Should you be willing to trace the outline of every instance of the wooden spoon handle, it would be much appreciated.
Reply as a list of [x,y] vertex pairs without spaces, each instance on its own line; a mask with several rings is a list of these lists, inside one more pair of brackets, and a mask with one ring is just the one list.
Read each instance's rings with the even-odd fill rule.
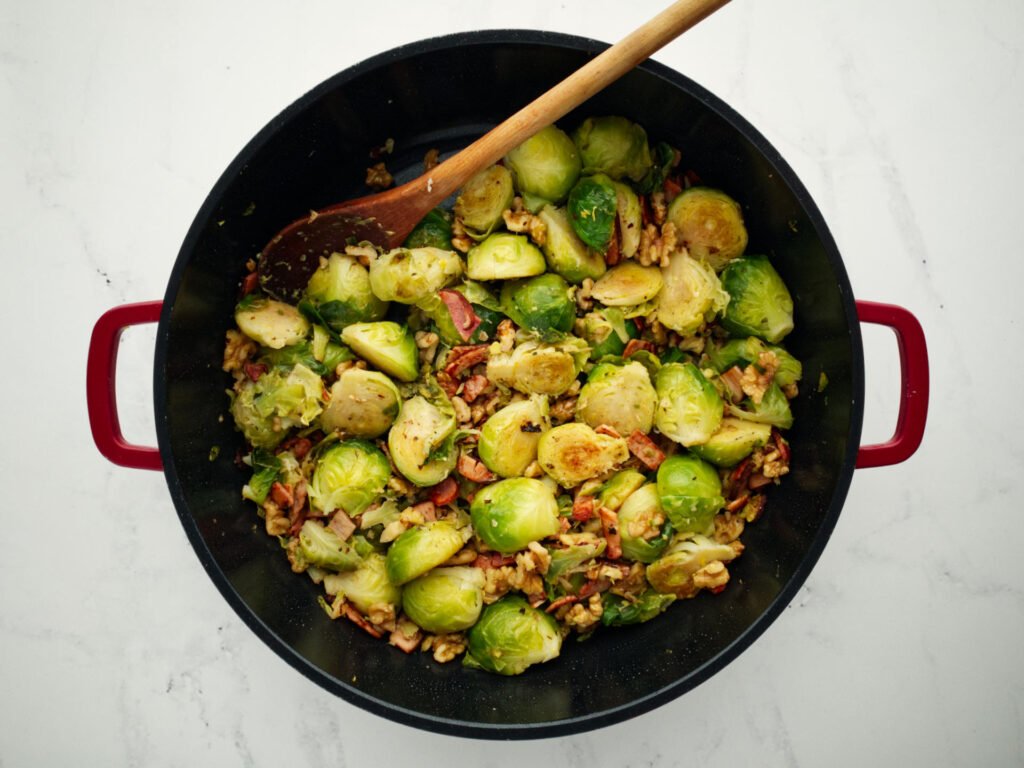
[[544,127],[553,123],[625,74],[669,42],[726,4],[730,0],[678,0],[668,8],[600,54],[578,70],[460,152],[412,183],[436,200],[443,200],[462,186],[478,171],[496,162],[508,152]]

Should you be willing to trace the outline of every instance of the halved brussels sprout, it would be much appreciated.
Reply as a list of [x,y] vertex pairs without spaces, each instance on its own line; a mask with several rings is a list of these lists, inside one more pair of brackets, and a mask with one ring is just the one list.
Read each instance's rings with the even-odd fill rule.
[[369,277],[373,293],[382,300],[413,304],[435,294],[440,290],[458,280],[463,272],[463,263],[458,253],[431,247],[414,248],[397,248],[376,256],[370,262]]
[[479,172],[464,185],[455,202],[454,212],[471,236],[487,236],[502,219],[503,212],[511,206],[514,196],[512,173],[502,165],[494,165]]
[[670,363],[661,367],[654,379],[658,400],[655,416],[655,424],[660,432],[681,445],[690,446],[706,442],[718,429],[723,417],[723,403],[717,391],[693,363]]
[[657,487],[660,503],[676,531],[683,533],[703,533],[707,531],[715,515],[724,505],[720,479],[717,471],[713,466],[693,455],[674,455],[665,460],[657,471]]
[[647,580],[656,590],[683,598],[692,597],[700,590],[693,585],[693,574],[713,562],[728,563],[735,559],[743,547],[719,543],[705,536],[697,534],[691,534],[673,541],[666,553],[646,569]]
[[525,280],[509,281],[504,284],[501,293],[501,309],[516,325],[540,332],[543,335],[551,336],[571,331],[574,325],[576,305],[570,296],[569,287],[565,280],[557,274],[547,273]]
[[616,215],[618,197],[613,181],[603,174],[581,178],[571,190],[567,205],[570,222],[577,236],[587,245],[601,253],[606,251],[613,235]]
[[597,279],[607,270],[603,255],[589,249],[577,235],[564,208],[557,208],[551,205],[546,205],[538,212],[538,217],[545,226],[545,242],[542,247],[549,269],[565,278],[569,283],[580,284],[585,278]]
[[450,474],[457,462],[458,454],[453,441],[456,425],[454,410],[444,409],[418,395],[405,402],[388,435],[388,448],[394,465],[404,477],[419,486],[429,486],[437,484]]
[[664,594],[652,589],[648,589],[632,600],[607,592],[602,597],[603,610],[601,618],[603,626],[624,626],[646,622],[656,617],[666,610],[677,598],[672,594]]
[[344,370],[330,390],[330,399],[320,418],[321,426],[327,431],[340,430],[347,436],[366,438],[377,437],[388,430],[399,413],[401,405],[401,396],[398,389],[392,381],[382,373],[352,367]]
[[369,323],[356,323],[346,326],[342,332],[342,340],[358,355],[387,374],[405,382],[414,381],[418,375],[418,351],[413,337],[408,328],[388,320]]
[[757,448],[769,441],[772,427],[768,424],[761,424],[732,417],[727,417],[722,420],[720,428],[704,444],[692,446],[691,451],[702,459],[719,467],[733,467]]
[[671,524],[661,508],[659,493],[656,483],[648,483],[627,497],[618,511],[618,528],[621,539],[622,554],[626,559],[644,563],[655,562],[668,545],[672,532]]
[[638,182],[645,176],[651,166],[651,157],[646,134],[642,126],[620,116],[606,116],[586,119],[573,133],[573,139],[580,153],[584,174],[603,173],[615,179],[626,177]]
[[332,531],[316,521],[307,519],[301,527],[298,538],[297,557],[305,564],[337,572],[355,570],[362,563],[362,559],[350,542],[343,540]]
[[468,301],[473,312],[480,321],[467,340],[456,326],[449,304],[439,295],[433,295],[417,303],[417,307],[432,321],[443,342],[450,346],[481,343],[493,338],[497,327],[505,315],[499,310],[499,301],[479,283],[472,281],[466,281],[461,284],[453,286],[448,290],[459,293]]
[[450,633],[465,630],[473,626],[479,617],[483,606],[483,592],[485,577],[481,568],[456,566],[436,568],[406,584],[402,592],[402,605],[405,615],[425,631],[433,633]]
[[538,460],[543,470],[564,488],[571,488],[588,479],[604,474],[629,458],[629,451],[625,439],[597,433],[588,425],[578,422],[561,425],[543,433],[538,445]]
[[646,434],[652,430],[658,397],[645,367],[637,362],[630,361],[623,365],[600,363],[592,369],[579,394],[576,410],[576,419],[596,428],[602,424],[610,426],[620,434],[627,436],[638,430]]
[[616,308],[602,308],[584,315],[579,332],[591,348],[590,359],[598,363],[604,356],[620,356],[624,351],[626,345],[630,339],[637,338],[639,334],[634,323],[626,321],[621,310]]
[[240,330],[247,336],[263,346],[273,349],[278,349],[299,343],[310,333],[311,325],[296,307],[279,301],[251,294],[240,301],[235,310],[235,320]]
[[464,665],[503,675],[514,675],[522,673],[531,665],[548,661],[559,656],[562,639],[557,622],[545,612],[531,607],[525,599],[517,595],[510,595],[486,607],[477,623],[469,630],[467,652],[464,658]]
[[529,399],[512,403],[499,410],[489,417],[481,429],[478,445],[479,459],[493,472],[502,477],[516,477],[521,475],[537,457],[537,444],[543,431],[550,427],[546,397],[534,395]]
[[232,394],[231,411],[236,425],[243,433],[247,441],[255,447],[270,449],[278,445],[292,427],[307,426],[322,412],[323,385],[322,378],[300,363],[295,365],[291,370],[273,369],[258,377],[255,382],[248,378],[243,379]]
[[614,186],[617,194],[617,211],[619,235],[619,251],[622,257],[627,259],[631,258],[637,253],[641,241],[642,225],[642,210],[638,195],[626,184],[617,181]]
[[548,550],[551,560],[544,580],[550,585],[556,585],[564,590],[572,586],[571,576],[590,566],[594,560],[604,554],[607,546],[607,539],[595,536],[589,540],[577,542],[561,548],[552,548]]
[[350,515],[358,515],[378,498],[391,476],[390,464],[384,454],[370,442],[363,440],[346,440],[330,446],[318,458],[309,487],[309,499],[314,508],[326,514],[340,508]]
[[492,353],[487,364],[487,377],[494,383],[516,389],[527,394],[542,394],[554,396],[564,393],[573,383],[584,365],[589,354],[589,349],[583,341],[572,335],[557,344],[549,344],[532,341],[523,342],[507,353]]
[[516,189],[525,195],[536,197],[552,203],[558,203],[565,199],[579,176],[581,163],[577,149],[571,138],[563,131],[553,125],[545,127],[507,154],[504,159],[504,164],[513,174]]
[[652,266],[645,267],[633,261],[626,261],[610,269],[594,284],[591,295],[594,299],[607,306],[635,306],[653,300],[662,289],[664,281],[661,270]]
[[448,251],[453,250],[451,241],[452,233],[451,214],[443,208],[435,208],[426,215],[416,226],[402,245],[406,248],[412,249],[427,247],[437,248]]
[[615,474],[604,484],[599,493],[600,505],[616,512],[620,508],[627,498],[645,484],[646,478],[638,471],[634,469],[626,469]]
[[793,425],[793,418],[789,402],[776,382],[772,381],[764,393],[759,403],[747,398],[741,407],[729,404],[727,410],[731,416],[751,422],[787,429]]
[[471,279],[488,281],[524,278],[542,274],[545,270],[546,265],[543,254],[526,236],[502,232],[498,232],[490,235],[480,243],[471,248],[467,255],[467,274]]
[[388,304],[376,296],[371,288],[369,272],[354,257],[334,252],[311,276],[299,308],[321,321],[338,334],[346,325],[356,322],[366,322],[380,320],[387,312]]
[[463,547],[467,539],[468,529],[458,529],[453,522],[445,520],[437,520],[413,527],[400,534],[391,544],[386,553],[386,573],[392,584],[400,586],[409,582],[445,562]]
[[325,575],[324,587],[327,594],[344,596],[347,601],[351,603],[364,615],[369,613],[373,607],[385,605],[400,606],[402,601],[402,588],[392,584],[387,576],[385,558],[382,554],[371,552],[363,558],[362,563],[354,570],[341,573]]
[[781,346],[768,344],[754,336],[743,339],[730,339],[721,345],[709,344],[704,349],[711,367],[721,373],[734,366],[744,367],[749,364],[759,363],[760,355],[765,352],[772,352],[779,363],[774,378],[781,388],[799,382],[802,377],[802,363]]
[[722,286],[731,299],[721,320],[722,324],[731,334],[756,336],[771,343],[780,342],[793,328],[793,301],[785,283],[765,256],[746,256],[731,263],[722,274]]
[[693,257],[706,260],[715,271],[720,271],[732,260],[742,255],[748,241],[740,207],[737,202],[721,191],[705,187],[692,187],[684,191],[673,200],[668,209],[668,218],[675,226],[679,237]]
[[560,531],[558,516],[558,505],[553,492],[544,482],[532,478],[518,477],[498,481],[480,489],[475,496],[470,511],[476,535],[490,548],[502,553],[510,554],[525,548],[529,543],[554,535]]
[[669,265],[663,271],[664,285],[658,298],[655,316],[664,326],[683,335],[695,333],[707,322],[726,309],[730,296],[725,292],[717,275],[706,262],[694,259],[682,252],[676,252],[670,259]]

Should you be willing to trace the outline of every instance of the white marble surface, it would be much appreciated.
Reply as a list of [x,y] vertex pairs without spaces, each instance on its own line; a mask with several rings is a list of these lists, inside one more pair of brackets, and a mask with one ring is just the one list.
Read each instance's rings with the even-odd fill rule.
[[[115,468],[98,455],[90,438],[84,400],[84,366],[90,328],[101,311],[123,302],[161,298],[179,243],[210,186],[253,132],[309,87],[370,54],[432,34],[475,28],[536,27],[611,40],[664,5],[660,0],[521,0],[509,5],[462,0],[346,2],[7,0],[0,5],[0,230],[5,249],[3,410],[1,526],[7,540],[0,567],[0,766],[367,765],[385,756],[389,764],[623,766],[860,765],[1003,766],[1024,764],[1024,566],[1020,503],[1024,421],[1014,384],[1022,374],[1020,179],[1024,174],[1024,6],[1017,0],[736,1],[655,58],[693,77],[732,105],[775,144],[808,186],[832,228],[858,297],[903,304],[922,320],[930,346],[934,394],[925,444],[906,465],[857,472],[844,512],[823,557],[789,610],[737,661],[688,695],[639,718],[590,734],[536,742],[495,744],[435,735],[387,722],[329,695],[291,669],[250,633],[213,588],[183,534],[160,474]],[[155,442],[150,391],[153,331],[129,331],[122,346],[119,390],[126,433],[140,442]],[[892,335],[869,327],[866,440],[886,438],[895,420],[897,375]]]

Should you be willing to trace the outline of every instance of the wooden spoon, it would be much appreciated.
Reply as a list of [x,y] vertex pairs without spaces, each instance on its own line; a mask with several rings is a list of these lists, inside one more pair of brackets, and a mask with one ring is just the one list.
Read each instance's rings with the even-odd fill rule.
[[266,292],[283,300],[297,302],[322,256],[343,249],[346,243],[368,241],[382,248],[398,248],[423,217],[461,187],[478,172],[491,165],[542,128],[550,125],[635,67],[660,48],[726,4],[729,0],[679,0],[461,151],[415,180],[389,190],[327,207],[288,225],[265,246],[259,258],[260,283]]

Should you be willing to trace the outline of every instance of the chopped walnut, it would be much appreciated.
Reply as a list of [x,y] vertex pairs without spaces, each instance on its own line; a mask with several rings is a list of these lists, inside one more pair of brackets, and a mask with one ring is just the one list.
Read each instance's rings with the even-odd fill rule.
[[656,225],[661,226],[666,220],[668,207],[665,194],[663,190],[656,190],[651,193],[649,197],[649,201],[653,220]]
[[391,186],[394,180],[392,176],[388,171],[384,162],[380,162],[367,169],[365,182],[367,186],[378,189],[384,189]]
[[370,623],[382,628],[390,632],[396,630],[396,616],[395,605],[388,603],[376,603],[369,606],[366,616]]
[[575,292],[575,300],[577,305],[582,309],[586,311],[592,309],[593,305],[592,293],[594,284],[593,278],[585,278],[580,286]]
[[546,241],[546,226],[541,219],[525,209],[516,210],[506,209],[502,214],[507,230],[516,233],[526,233],[532,241],[542,247]]
[[433,332],[421,331],[417,331],[414,336],[416,345],[419,351],[419,358],[421,363],[425,365],[429,365],[433,363],[440,341],[439,335]]
[[730,543],[739,539],[744,530],[745,524],[744,518],[729,511],[719,515],[714,518],[714,539],[719,542],[724,543]]
[[796,382],[792,382],[781,388],[784,394],[787,398],[791,400],[798,396],[799,392],[798,386]]
[[748,365],[743,371],[740,381],[740,385],[744,393],[750,397],[755,404],[760,404],[764,395],[771,383],[779,366],[779,361],[775,353],[769,350],[760,353],[756,364]]
[[578,401],[576,397],[561,397],[550,406],[549,413],[550,419],[556,426],[570,421],[575,417],[576,406]]
[[664,268],[668,266],[672,255],[676,251],[679,244],[675,225],[671,222],[666,222],[660,228],[652,223],[647,225],[641,232],[641,240],[638,255],[639,262],[644,266],[657,265]]
[[456,217],[452,225],[452,236],[451,241],[453,249],[466,254],[474,244],[474,240],[467,234],[461,219]]
[[761,468],[761,472],[766,478],[775,479],[789,473],[789,462],[782,452],[775,448],[766,448],[763,454],[763,463]]
[[422,651],[433,651],[433,659],[439,663],[445,663],[450,662],[466,650],[466,637],[461,633],[437,635],[427,635],[419,646]]
[[471,408],[462,397],[458,396],[451,397],[451,402],[454,408],[457,421],[460,427],[470,426],[473,421],[473,414]]
[[716,560],[712,562],[695,572],[692,577],[693,586],[697,589],[718,589],[724,587],[729,580],[729,573],[724,563]]
[[542,476],[543,471],[538,460],[533,460],[525,469],[522,476],[529,478],[537,478]]
[[603,612],[603,606],[600,594],[592,594],[586,603],[578,602],[572,605],[564,617],[563,621],[568,626],[574,628],[579,632],[583,633],[591,629],[599,622]]
[[510,581],[515,574],[515,569],[508,566],[502,566],[498,568],[487,568],[484,570],[485,580],[483,600],[485,604],[489,604],[495,602],[512,589]]
[[258,350],[258,345],[251,339],[239,331],[230,328],[226,333],[226,343],[224,352],[222,369],[226,372],[242,372],[244,365]]
[[268,499],[264,502],[263,507],[265,518],[265,526],[267,534],[273,536],[278,536],[286,534],[291,525],[287,511],[282,510],[272,499]]
[[369,267],[372,260],[377,254],[376,250],[371,245],[365,244],[347,245],[344,250],[345,254],[354,257],[364,267]]
[[504,353],[511,352],[515,344],[516,334],[514,325],[510,319],[505,319],[500,322],[496,330],[497,340],[500,346],[500,351]]

